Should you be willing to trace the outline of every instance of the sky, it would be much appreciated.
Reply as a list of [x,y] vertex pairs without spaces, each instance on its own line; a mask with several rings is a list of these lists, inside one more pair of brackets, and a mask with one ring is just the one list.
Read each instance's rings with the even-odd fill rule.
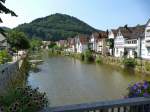
[[58,13],[67,14],[76,17],[81,20],[85,22],[91,26],[97,29],[103,30],[112,29],[116,28],[120,26],[125,26],[123,25],[128,24],[130,26],[134,26],[138,24],[146,24],[146,23],[150,17],[150,0],[6,0],[5,6],[14,11],[18,16],[19,17],[12,17],[9,15],[0,14],[1,19],[2,18],[3,22],[0,26],[4,26],[8,27],[13,28],[19,25],[19,24],[28,23],[39,17],[44,17],[53,14]]

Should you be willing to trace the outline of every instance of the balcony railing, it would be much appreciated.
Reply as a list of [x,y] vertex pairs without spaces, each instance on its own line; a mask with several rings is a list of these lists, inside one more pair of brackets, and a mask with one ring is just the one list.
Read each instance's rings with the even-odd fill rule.
[[78,104],[74,105],[62,106],[50,108],[49,109],[42,111],[45,112],[150,112],[150,98],[145,98],[142,97],[138,98],[123,99],[119,100],[107,101],[102,102],[90,103]]

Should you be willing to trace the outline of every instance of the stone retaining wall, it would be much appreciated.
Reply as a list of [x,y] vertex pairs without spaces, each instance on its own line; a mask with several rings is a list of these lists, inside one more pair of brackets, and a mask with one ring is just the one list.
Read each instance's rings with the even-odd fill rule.
[[0,65],[0,92],[7,90],[8,85],[9,87],[10,82],[16,78],[20,71],[20,69],[22,65],[23,60],[19,60],[15,62],[2,65]]
[[[137,59],[136,58],[137,65],[136,63],[135,71],[147,74],[150,74],[150,61],[149,60],[145,60],[141,59],[143,60]],[[101,59],[104,64],[107,64],[120,67],[123,68],[124,66],[122,60],[123,62],[123,58],[119,58],[106,56],[100,56]]]

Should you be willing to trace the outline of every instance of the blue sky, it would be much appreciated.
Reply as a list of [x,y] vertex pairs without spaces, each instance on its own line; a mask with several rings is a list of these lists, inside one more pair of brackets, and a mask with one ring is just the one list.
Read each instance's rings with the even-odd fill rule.
[[145,24],[148,20],[150,17],[150,9],[149,4],[150,6],[150,0],[6,0],[6,6],[15,11],[19,16],[18,18],[9,16],[11,15],[6,15],[2,14],[0,15],[5,23],[0,24],[0,26],[5,26],[13,28],[20,24],[25,23],[31,22],[33,20],[39,17],[43,17],[52,14],[57,13],[61,13],[70,15],[76,17],[94,27],[98,29],[106,30],[107,29],[116,28],[123,25],[127,24],[131,26],[133,26],[139,24]]

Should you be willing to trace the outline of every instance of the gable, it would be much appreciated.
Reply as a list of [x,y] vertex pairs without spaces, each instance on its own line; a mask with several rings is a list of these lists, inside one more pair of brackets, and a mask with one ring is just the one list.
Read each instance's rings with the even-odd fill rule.
[[115,37],[114,33],[111,31],[110,30],[108,37],[110,39],[114,39]]
[[150,27],[150,18],[146,24],[146,27]]

